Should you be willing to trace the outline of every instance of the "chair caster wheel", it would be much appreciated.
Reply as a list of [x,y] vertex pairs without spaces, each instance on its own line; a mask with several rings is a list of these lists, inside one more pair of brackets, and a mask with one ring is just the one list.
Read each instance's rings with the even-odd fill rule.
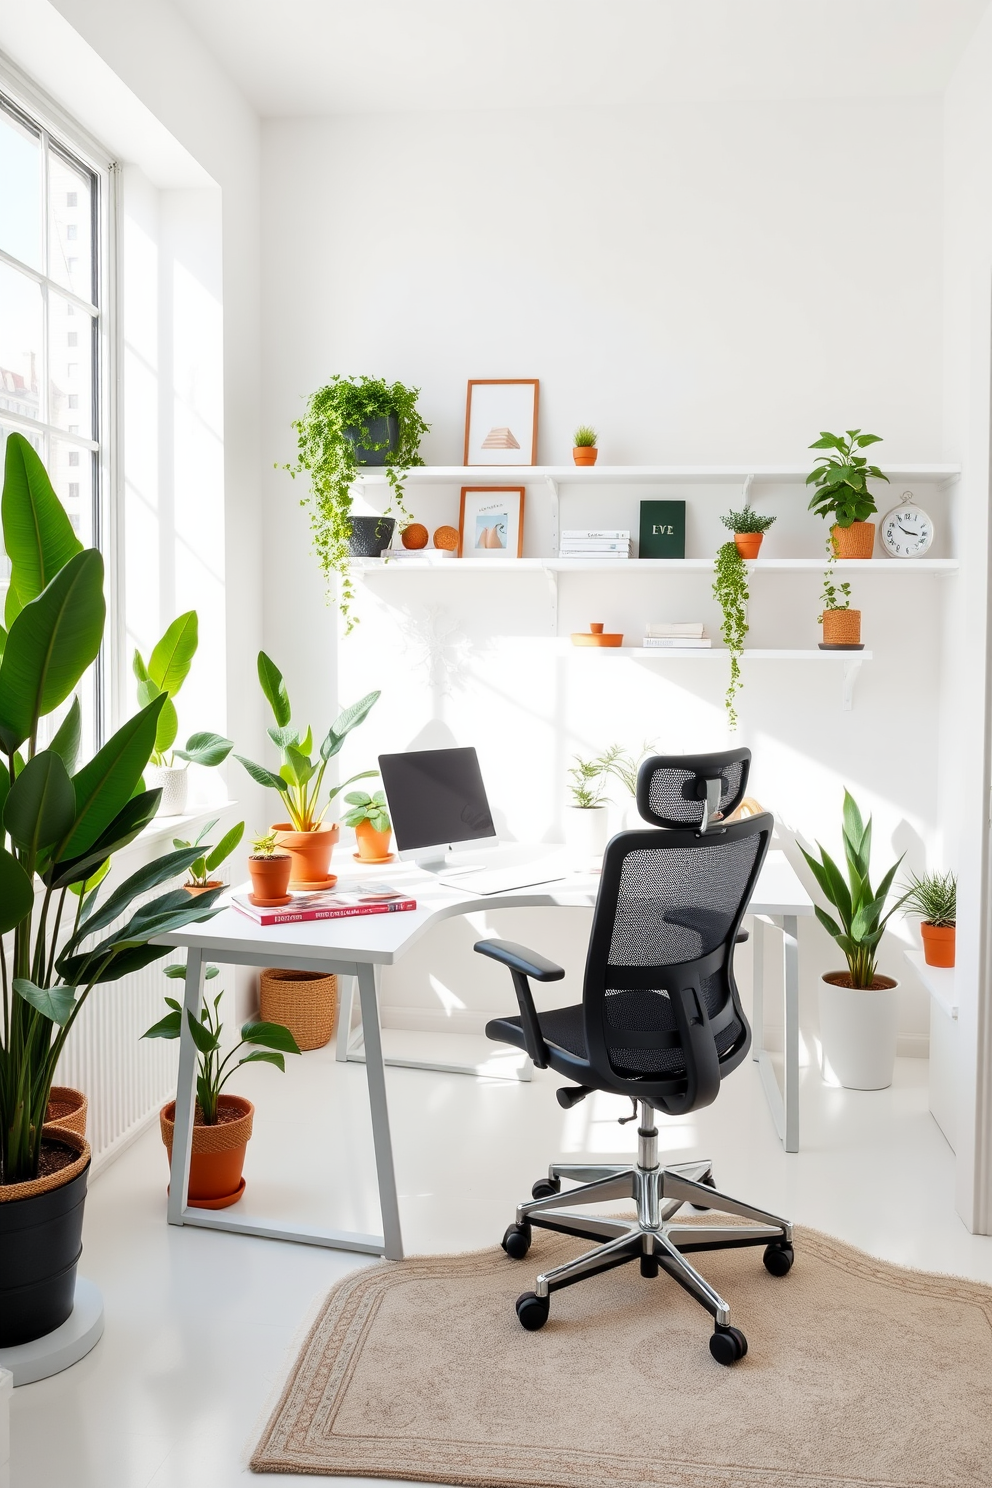
[[508,1227],[501,1242],[502,1247],[508,1256],[516,1260],[521,1260],[527,1255],[532,1241],[532,1230],[529,1223],[521,1224],[514,1223]]
[[748,1347],[746,1337],[739,1329],[730,1326],[722,1327],[718,1326],[710,1338],[709,1346],[712,1357],[721,1365],[729,1366],[737,1362],[746,1355]]
[[[699,1180],[699,1182],[711,1188],[715,1188],[715,1181],[711,1172]],[[693,1211],[701,1213],[710,1212],[709,1207],[704,1205],[691,1204],[690,1207]]]
[[534,1200],[548,1198],[561,1192],[561,1178],[543,1178],[538,1180],[533,1184],[531,1192]]
[[518,1319],[523,1327],[529,1331],[536,1331],[543,1327],[549,1318],[550,1302],[549,1298],[539,1298],[534,1292],[524,1292],[516,1301],[516,1311]]
[[768,1245],[763,1253],[763,1262],[766,1269],[772,1276],[783,1277],[790,1271],[794,1262],[794,1249],[791,1243],[785,1242],[776,1242]]

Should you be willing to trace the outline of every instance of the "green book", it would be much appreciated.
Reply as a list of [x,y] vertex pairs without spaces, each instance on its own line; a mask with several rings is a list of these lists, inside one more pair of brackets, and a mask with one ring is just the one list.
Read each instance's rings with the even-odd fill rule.
[[686,504],[684,500],[645,500],[640,502],[640,523],[638,557],[644,559],[685,559]]

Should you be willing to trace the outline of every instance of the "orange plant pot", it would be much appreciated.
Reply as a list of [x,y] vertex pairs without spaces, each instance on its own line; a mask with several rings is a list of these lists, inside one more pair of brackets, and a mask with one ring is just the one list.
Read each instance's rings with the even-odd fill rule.
[[925,964],[936,967],[951,968],[955,966],[956,926],[937,926],[923,921],[920,926],[923,943]]
[[292,861],[289,880],[290,886],[313,885],[331,887],[337,878],[328,872],[334,845],[339,841],[339,824],[323,825],[313,832],[296,832],[289,822],[273,824],[273,830],[279,834],[277,845],[288,852]]
[[201,885],[187,884],[183,885],[184,890],[192,897],[196,897],[213,889],[223,887],[223,882],[220,880],[208,880],[205,884]]
[[[212,1126],[204,1125],[198,1109],[194,1128],[187,1202],[192,1207],[219,1208],[228,1207],[239,1200],[244,1190],[243,1169],[247,1145],[252,1132],[254,1106],[249,1100],[232,1095],[221,1095],[218,1103],[220,1108],[239,1111],[239,1119]],[[174,1132],[175,1100],[162,1107],[160,1114],[160,1130],[171,1165]]]
[[573,449],[573,461],[576,466],[591,466],[595,465],[598,457],[598,448],[594,446],[575,446]]
[[358,855],[362,859],[371,861],[382,860],[390,855],[391,829],[376,831],[367,820],[360,823],[355,827]]
[[45,1125],[55,1125],[72,1131],[81,1137],[85,1137],[88,1111],[88,1099],[85,1094],[71,1087],[52,1086],[45,1118]]
[[252,884],[252,893],[250,897],[256,902],[267,903],[286,899],[292,864],[292,859],[287,852],[269,855],[251,855],[247,861]]
[[861,641],[861,611],[852,609],[827,609],[822,612],[823,645],[828,646],[846,646],[859,645]]
[[830,529],[836,555],[840,559],[870,559],[873,553],[876,525],[870,522],[854,521],[849,528],[843,528],[835,524]]
[[734,540],[739,556],[745,560],[752,560],[757,558],[763,539],[763,533],[734,533]]

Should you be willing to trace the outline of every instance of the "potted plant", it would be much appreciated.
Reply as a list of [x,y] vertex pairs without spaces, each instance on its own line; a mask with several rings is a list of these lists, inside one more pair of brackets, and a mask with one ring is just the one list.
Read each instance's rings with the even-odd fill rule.
[[749,596],[747,569],[735,542],[728,542],[721,545],[717,552],[713,593],[720,603],[722,614],[721,635],[727,647],[730,659],[730,676],[725,696],[725,703],[730,731],[736,730],[738,722],[735,700],[741,685],[740,661],[749,627],[747,615]]
[[655,751],[655,744],[645,741],[638,756],[634,757],[631,751],[618,744],[611,745],[597,758],[602,776],[612,776],[618,780],[628,799],[625,803],[623,813],[624,826],[642,826],[643,822],[636,807],[636,791],[639,766],[646,757]]
[[291,706],[282,674],[265,652],[259,652],[257,665],[260,684],[275,717],[275,727],[268,728],[269,737],[280,751],[282,762],[278,775],[240,755],[234,755],[257,783],[277,791],[290,820],[273,824],[273,830],[279,834],[279,845],[289,851],[292,861],[290,884],[297,888],[330,888],[338,880],[328,872],[333,848],[339,837],[339,825],[323,823],[326,812],[340,790],[360,779],[377,775],[375,770],[362,771],[329,790],[322,806],[320,800],[327,763],[339,753],[348,734],[363,721],[381,694],[377,690],[341,712],[320,746],[319,757],[312,761],[313,735],[309,726],[304,737],[291,723]]
[[933,967],[953,968],[955,964],[956,920],[956,875],[951,871],[944,874],[932,872],[919,877],[911,875],[905,888],[904,899],[905,913],[920,917],[925,963]]
[[164,695],[157,697],[113,734],[90,762],[78,766],[82,716],[74,700],[44,748],[39,745],[40,725],[63,707],[98,654],[105,633],[104,565],[99,551],[82,548],[33,447],[15,432],[7,437],[2,505],[3,543],[11,566],[7,632],[0,668],[0,798],[4,801],[0,843],[0,935],[6,937],[0,979],[0,1348],[27,1343],[59,1327],[72,1313],[90,1150],[84,1136],[44,1121],[63,1047],[94,987],[137,970],[168,953],[154,938],[212,914],[212,896],[193,901],[179,889],[146,897],[190,866],[196,851],[172,852],[147,863],[99,902],[105,862],[153,820],[161,798],[161,789],[145,790],[141,777],[152,754]]
[[830,536],[836,557],[867,559],[872,556],[876,525],[866,519],[878,510],[867,485],[868,478],[889,481],[881,470],[855,452],[881,441],[881,437],[854,429],[846,431],[847,438],[826,431],[808,448],[835,451],[816,460],[817,467],[807,477],[806,484],[816,486],[807,508],[826,518],[833,516]]
[[[285,1071],[285,1053],[301,1053],[290,1031],[277,1023],[249,1021],[243,1025],[239,1042],[222,1058],[221,1045],[220,993],[211,1002],[206,998],[198,1020],[187,1014],[188,1025],[196,1046],[198,1062],[195,1116],[187,1201],[191,1207],[222,1209],[237,1203],[244,1191],[243,1164],[253,1125],[254,1104],[242,1097],[223,1093],[227,1082],[243,1064],[266,1061]],[[182,1026],[182,1006],[175,998],[167,997],[168,1014],[144,1033],[145,1038],[179,1039]],[[171,1165],[175,1117],[174,1099],[160,1111],[160,1130]],[[165,976],[178,979],[185,977],[185,965],[166,966]],[[218,975],[218,967],[208,967],[204,975],[208,979]],[[250,1052],[238,1057],[244,1046],[250,1046]]]
[[173,748],[178,731],[177,711],[173,702],[188,674],[198,646],[198,619],[196,611],[188,611],[175,619],[153,649],[147,664],[136,648],[133,659],[133,670],[138,682],[138,704],[143,707],[163,693],[167,700],[162,708],[151,763],[145,774],[147,786],[162,788],[162,803],[158,814],[164,817],[183,815],[187,800],[187,770],[189,762],[212,767],[223,763],[233,746],[232,741],[212,732],[197,732],[190,736],[184,749]]
[[343,799],[353,807],[344,818],[345,825],[355,829],[358,851],[356,856],[362,860],[375,863],[390,861],[391,823],[384,791],[380,790],[371,795],[364,792],[350,792]]
[[720,518],[723,525],[734,534],[734,542],[741,558],[747,560],[757,559],[764,534],[777,519],[773,516],[757,515],[747,499],[741,511],[732,510]]
[[851,586],[848,582],[835,584],[832,564],[835,560],[833,554],[824,573],[821,599],[822,609],[818,619],[822,626],[823,641],[819,644],[821,649],[848,649],[861,647],[861,610],[850,608]]
[[581,871],[588,871],[598,865],[609,839],[609,818],[607,804],[605,774],[601,758],[586,760],[573,755],[574,765],[569,769],[571,804],[566,808],[565,831],[566,848],[573,866]]
[[257,836],[252,839],[252,853],[247,861],[252,884],[251,900],[258,906],[274,906],[289,902],[288,888],[293,859],[288,852],[276,851],[278,832],[272,831],[266,835]]
[[176,849],[198,849],[198,855],[189,867],[189,876],[184,886],[187,893],[194,896],[224,887],[221,879],[210,878],[211,874],[227,859],[240,843],[244,830],[244,822],[239,822],[226,833],[216,847],[211,848],[203,840],[217,824],[217,818],[204,826],[194,841],[188,842],[177,838],[172,841]]
[[351,489],[362,466],[384,466],[398,512],[407,517],[403,501],[403,474],[407,469],[424,463],[419,453],[420,438],[430,430],[415,407],[421,390],[371,377],[345,378],[335,374],[329,383],[309,396],[303,416],[292,424],[298,436],[297,462],[283,467],[293,476],[306,472],[310,481],[309,503],[314,547],[326,579],[338,575],[338,605],[346,621],[346,634],[354,627],[350,608],[355,595],[349,574],[349,560],[352,555],[378,556],[390,543],[395,522],[390,516],[353,518]]
[[828,903],[837,911],[837,920],[817,905],[815,915],[843,951],[848,970],[825,973],[820,983],[820,1031],[824,1057],[844,1088],[883,1089],[892,1083],[896,1047],[897,981],[877,972],[878,947],[888,921],[903,902],[905,895],[884,911],[901,856],[873,890],[870,879],[871,819],[865,825],[853,797],[845,790],[843,812],[843,839],[847,877],[818,842],[819,859],[800,849]]
[[594,466],[598,457],[597,432],[589,425],[580,425],[575,432],[574,437],[573,460],[576,466]]

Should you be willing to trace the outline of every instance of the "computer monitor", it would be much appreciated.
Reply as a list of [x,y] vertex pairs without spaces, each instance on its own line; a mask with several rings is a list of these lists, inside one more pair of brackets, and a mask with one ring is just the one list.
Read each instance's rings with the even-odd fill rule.
[[379,755],[378,760],[399,856],[429,868],[443,869],[446,852],[462,845],[496,845],[498,841],[475,748],[463,747]]

